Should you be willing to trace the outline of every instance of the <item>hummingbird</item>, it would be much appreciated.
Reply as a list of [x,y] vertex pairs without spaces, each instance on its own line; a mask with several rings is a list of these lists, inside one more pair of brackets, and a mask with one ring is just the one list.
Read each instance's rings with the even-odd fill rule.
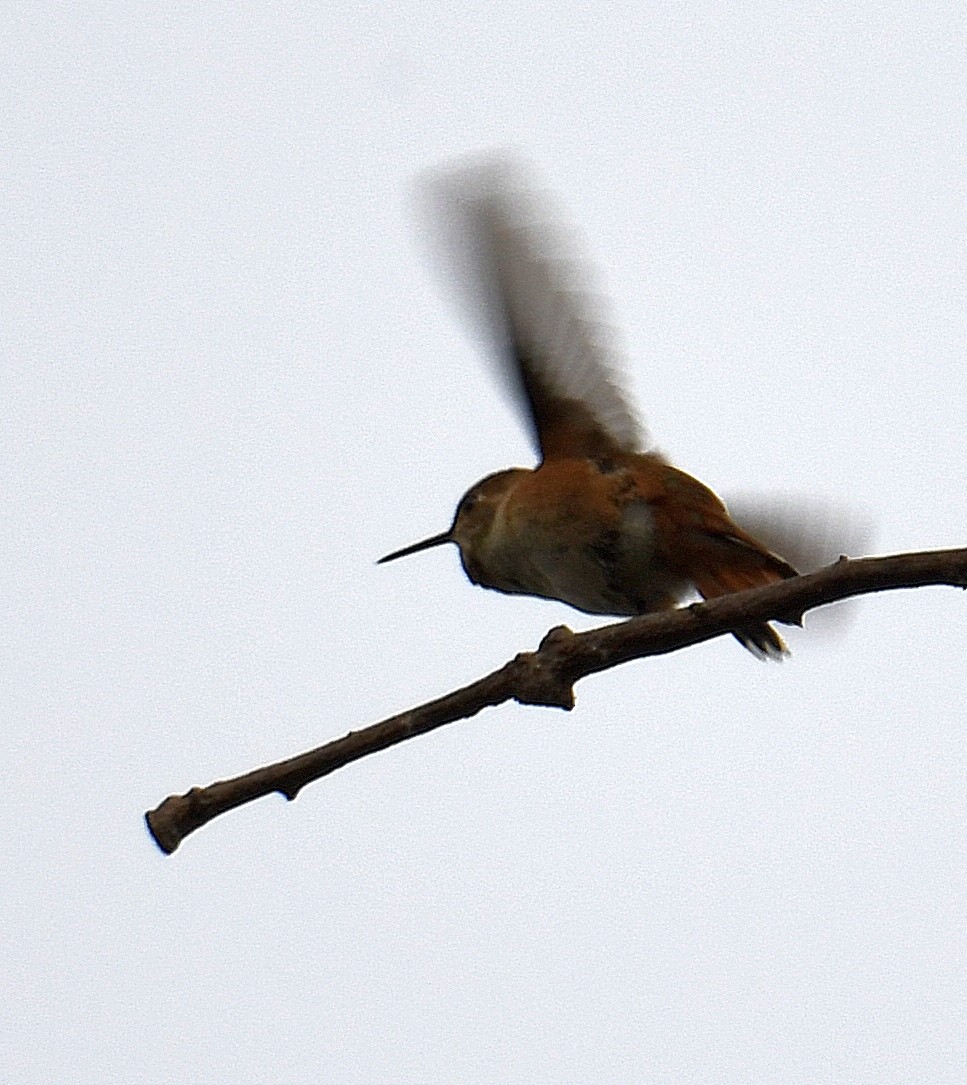
[[[491,474],[474,484],[459,501],[450,529],[381,557],[380,564],[447,543],[455,543],[469,581],[495,591],[554,599],[591,615],[634,616],[669,610],[698,595],[706,600],[797,576],[797,569],[733,521],[723,501],[713,491],[646,444],[638,420],[619,382],[615,358],[596,305],[564,234],[543,217],[544,202],[519,183],[509,163],[490,161],[446,174],[436,186],[435,204],[450,237],[448,262],[460,270],[455,282],[494,351],[513,395],[529,424],[540,459],[534,468],[514,467]],[[760,659],[779,659],[789,651],[780,635],[766,622],[734,629],[737,641]]]

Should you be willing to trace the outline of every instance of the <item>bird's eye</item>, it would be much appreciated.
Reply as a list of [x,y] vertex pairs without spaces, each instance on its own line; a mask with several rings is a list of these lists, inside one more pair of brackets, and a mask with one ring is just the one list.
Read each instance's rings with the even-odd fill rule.
[[464,499],[461,506],[461,511],[465,513],[470,511],[476,505],[478,498],[476,494],[468,494]]

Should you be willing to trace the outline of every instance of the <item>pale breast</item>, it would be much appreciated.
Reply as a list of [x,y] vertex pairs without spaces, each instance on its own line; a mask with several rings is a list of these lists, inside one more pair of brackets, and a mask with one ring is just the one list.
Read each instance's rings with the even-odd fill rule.
[[621,616],[632,615],[665,608],[688,588],[678,578],[673,578],[660,559],[656,545],[654,519],[646,501],[628,503],[616,528],[590,531],[575,522],[573,533],[561,524],[548,525],[532,519],[496,517],[474,568],[467,566],[468,574],[477,582],[508,593],[530,594],[561,601],[586,613]]

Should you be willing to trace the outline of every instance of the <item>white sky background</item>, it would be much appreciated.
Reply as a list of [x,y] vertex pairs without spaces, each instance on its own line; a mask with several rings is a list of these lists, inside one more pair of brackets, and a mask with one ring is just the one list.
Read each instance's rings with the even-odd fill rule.
[[562,606],[472,588],[449,547],[377,569],[378,555],[448,526],[458,497],[484,473],[533,460],[525,431],[423,256],[409,201],[416,173],[469,150],[514,146],[531,158],[593,253],[626,352],[629,389],[662,450],[723,494],[758,490],[823,497],[875,520],[878,552],[965,544],[965,217],[967,56],[961,3],[588,5],[494,4],[353,5],[10,4],[3,15],[2,331],[0,594],[3,728],[0,1077],[5,1082],[804,1082],[961,1082],[967,1074],[967,683],[965,595],[940,588],[868,598],[838,638],[794,633],[791,662],[760,665],[728,638],[581,682],[573,714],[508,705],[348,767],[287,803],[275,796],[220,818],[162,859],[140,821],[163,797],[288,756],[468,682],[536,643],[553,623],[596,624]]

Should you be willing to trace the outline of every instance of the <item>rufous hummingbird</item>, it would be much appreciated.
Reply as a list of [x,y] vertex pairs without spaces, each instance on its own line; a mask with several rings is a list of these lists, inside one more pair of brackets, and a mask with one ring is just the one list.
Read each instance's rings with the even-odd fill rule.
[[[536,468],[510,468],[478,481],[460,500],[450,529],[382,557],[383,563],[445,543],[457,544],[464,570],[473,583],[502,592],[556,599],[591,615],[634,616],[670,609],[696,593],[707,599],[797,576],[795,568],[732,521],[724,503],[702,483],[668,463],[656,450],[644,450],[638,422],[618,384],[610,355],[587,294],[575,279],[576,264],[551,246],[563,239],[540,221],[541,204],[513,185],[509,166],[493,162],[447,175],[441,190],[443,211],[460,236],[455,255],[463,270],[461,286],[496,344],[515,393],[531,422],[541,458]],[[788,650],[773,626],[763,623],[734,630],[735,637],[759,658],[780,658]]]

